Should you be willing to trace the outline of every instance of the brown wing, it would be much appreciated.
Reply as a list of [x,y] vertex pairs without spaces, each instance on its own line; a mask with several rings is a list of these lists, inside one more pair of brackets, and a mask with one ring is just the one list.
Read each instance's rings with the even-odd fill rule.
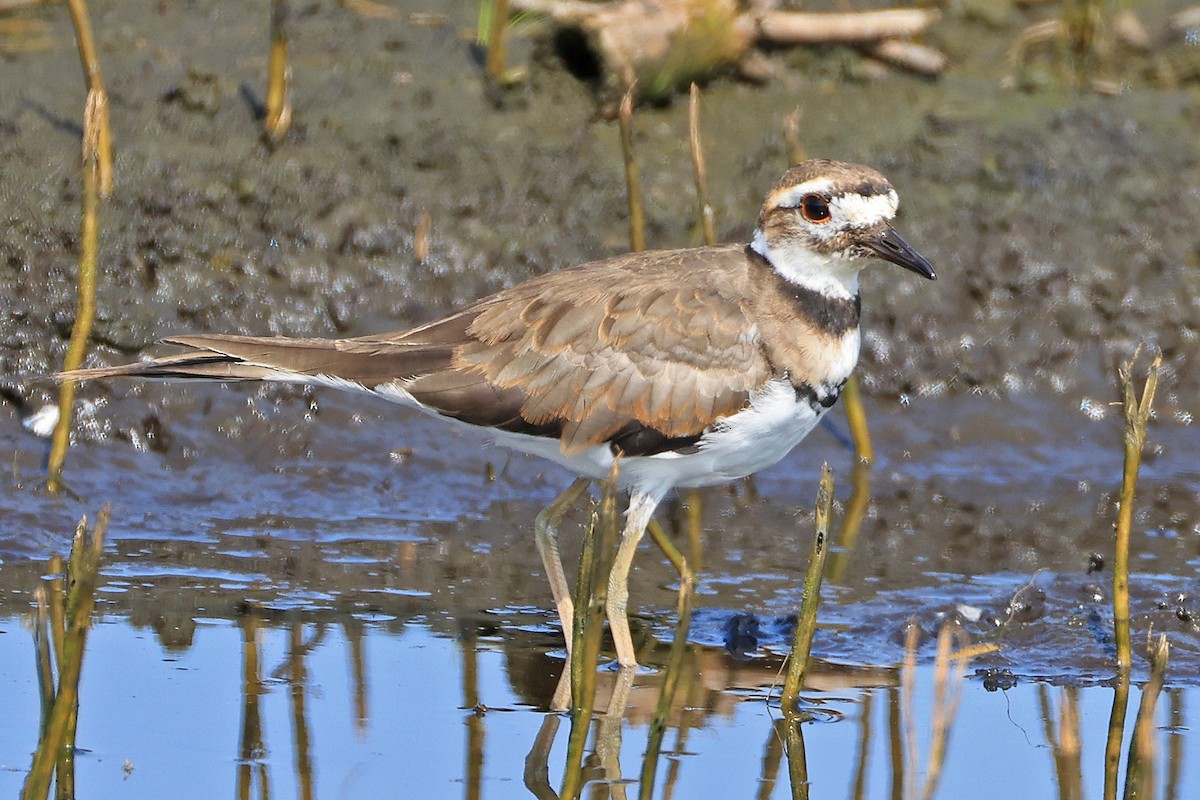
[[[637,254],[552,274],[511,289],[472,308],[466,341],[457,348],[450,369],[419,377],[406,387],[417,399],[469,421],[492,424],[518,431],[524,425],[543,433],[558,432],[566,452],[617,439],[627,452],[642,452],[696,439],[711,423],[744,407],[752,390],[770,377],[770,366],[761,353],[747,301],[745,264],[739,248],[709,248],[700,250]],[[472,411],[451,401],[489,392],[504,401],[490,420],[472,419]],[[428,337],[415,331],[395,343]]]
[[188,352],[130,365],[64,373],[60,378],[81,379],[126,376],[143,378],[300,381],[335,378],[374,388],[397,381],[421,403],[468,423],[561,438],[564,450],[573,451],[604,442],[614,442],[629,454],[655,452],[693,442],[711,423],[744,407],[752,390],[770,377],[771,368],[759,345],[748,304],[750,263],[737,246],[633,254],[542,276],[481,301],[449,317],[401,333],[336,340],[271,338],[228,335],[177,336],[165,341],[188,348]]

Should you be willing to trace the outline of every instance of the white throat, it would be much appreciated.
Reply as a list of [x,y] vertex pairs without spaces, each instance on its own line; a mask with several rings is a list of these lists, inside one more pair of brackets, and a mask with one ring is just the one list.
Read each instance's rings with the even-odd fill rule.
[[799,244],[772,246],[761,231],[756,228],[750,246],[770,263],[776,272],[792,284],[804,287],[828,297],[852,299],[859,294],[859,273],[864,265],[863,260],[850,258],[837,254],[821,254]]

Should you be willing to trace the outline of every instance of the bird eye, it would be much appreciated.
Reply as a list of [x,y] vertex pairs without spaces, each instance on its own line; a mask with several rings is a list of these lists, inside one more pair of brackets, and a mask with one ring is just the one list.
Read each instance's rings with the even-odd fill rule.
[[816,194],[809,194],[802,199],[800,205],[801,212],[808,221],[816,223],[822,223],[828,221],[831,217],[831,213],[828,205],[824,198]]

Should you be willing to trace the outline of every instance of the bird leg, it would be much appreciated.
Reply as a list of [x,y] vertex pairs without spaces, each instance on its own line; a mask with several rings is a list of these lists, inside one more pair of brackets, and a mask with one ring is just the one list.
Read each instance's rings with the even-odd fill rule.
[[569,666],[573,640],[573,623],[574,609],[569,586],[562,564],[558,541],[558,526],[563,516],[576,502],[590,484],[590,479],[578,478],[549,505],[537,515],[535,523],[536,542],[551,589],[565,639]]
[[620,544],[609,574],[606,612],[619,663],[623,667],[636,666],[636,652],[634,648],[627,618],[628,578],[636,550],[662,494],[658,492],[651,494],[633,489],[630,496],[630,502]]

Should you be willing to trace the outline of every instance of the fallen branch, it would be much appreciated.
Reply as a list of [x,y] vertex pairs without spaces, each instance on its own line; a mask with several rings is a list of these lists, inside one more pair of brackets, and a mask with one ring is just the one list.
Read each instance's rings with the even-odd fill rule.
[[946,55],[934,48],[916,43],[896,40],[885,40],[868,49],[868,53],[875,58],[919,74],[935,76],[944,71],[949,63]]
[[1200,27],[1200,6],[1194,6],[1189,8],[1181,10],[1171,16],[1167,26],[1168,31],[1179,33]]
[[893,9],[889,10],[837,13],[817,13],[782,11],[768,11],[757,23],[761,39],[778,44],[865,44],[885,39],[908,38],[922,34],[940,18],[939,11],[922,9]]
[[56,2],[56,0],[0,0],[0,13],[5,13],[21,11]]
[[587,76],[623,93],[636,81],[644,97],[664,97],[694,81],[749,60],[756,44],[787,45],[846,44],[860,46],[879,59],[928,76],[943,71],[947,63],[944,55],[930,47],[902,41],[922,34],[940,18],[940,11],[914,8],[842,13],[805,13],[750,6],[731,0],[619,0],[607,3],[591,3],[578,0],[510,0],[513,13],[533,12],[548,16],[563,30],[579,34],[570,39],[572,48],[581,48],[577,62],[596,65],[597,74]]

